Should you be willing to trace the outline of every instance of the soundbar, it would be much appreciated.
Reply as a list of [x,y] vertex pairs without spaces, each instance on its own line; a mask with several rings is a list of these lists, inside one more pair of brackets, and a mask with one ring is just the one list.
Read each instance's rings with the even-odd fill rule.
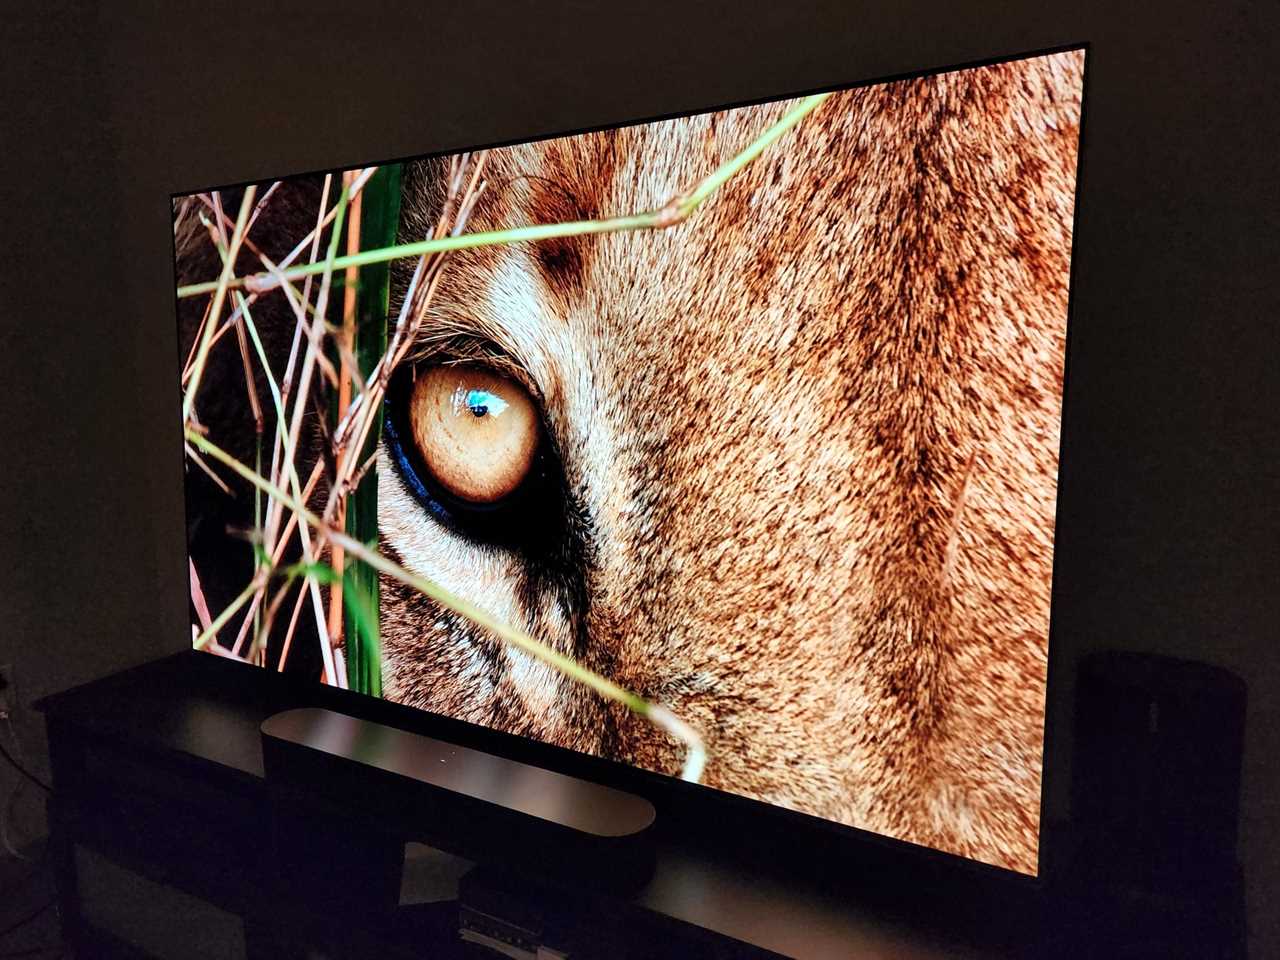
[[654,809],[648,800],[625,792],[458,745],[324,709],[304,708],[277,713],[261,724],[264,771],[273,814],[278,858],[284,883],[312,885],[321,900],[340,890],[342,902],[349,906],[352,887],[361,888],[366,907],[395,907],[405,841],[418,841],[476,862],[503,866],[544,880],[591,885],[621,892],[640,887],[652,874]]

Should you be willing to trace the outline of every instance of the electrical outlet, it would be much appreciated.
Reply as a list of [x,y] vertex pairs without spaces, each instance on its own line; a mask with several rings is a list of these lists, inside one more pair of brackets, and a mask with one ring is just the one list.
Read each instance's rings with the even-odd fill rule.
[[8,664],[0,664],[0,719],[6,719],[12,716],[16,699],[13,676],[13,667]]

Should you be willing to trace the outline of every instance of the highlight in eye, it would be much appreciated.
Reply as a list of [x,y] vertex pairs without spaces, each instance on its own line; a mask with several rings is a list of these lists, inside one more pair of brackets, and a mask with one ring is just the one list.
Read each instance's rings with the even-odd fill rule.
[[457,498],[475,504],[493,504],[516,490],[530,471],[538,446],[539,419],[535,403],[521,385],[486,369],[461,365],[441,365],[418,371],[410,392],[409,419],[413,439],[422,460],[438,484]]

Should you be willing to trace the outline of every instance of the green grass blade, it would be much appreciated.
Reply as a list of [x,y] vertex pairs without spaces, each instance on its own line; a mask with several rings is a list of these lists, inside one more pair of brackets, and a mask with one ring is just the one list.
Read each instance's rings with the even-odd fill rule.
[[[348,682],[352,690],[381,697],[381,658],[378,626],[379,580],[377,571],[355,557],[345,560],[343,580],[344,630],[348,647]],[[362,378],[367,378],[386,351],[390,285],[390,262],[385,261],[360,268],[356,301],[354,352]],[[398,233],[401,192],[401,165],[382,165],[368,182],[363,190],[360,231],[360,249],[380,249],[394,244]],[[372,470],[347,499],[345,529],[352,538],[376,548],[378,536],[377,480]],[[380,441],[382,416],[380,404],[363,449],[354,455],[356,464],[363,464],[375,452]]]

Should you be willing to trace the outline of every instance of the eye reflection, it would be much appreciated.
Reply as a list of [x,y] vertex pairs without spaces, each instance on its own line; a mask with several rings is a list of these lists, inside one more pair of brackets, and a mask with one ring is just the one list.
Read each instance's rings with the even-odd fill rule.
[[453,401],[455,415],[464,407],[478,418],[486,416],[499,416],[507,409],[508,404],[498,396],[485,390],[470,389],[466,391],[460,386],[454,390]]
[[538,445],[540,420],[533,400],[520,384],[485,369],[461,365],[441,365],[419,372],[412,385],[408,414],[414,442],[421,457],[434,479],[447,491],[462,500],[478,504],[495,503],[516,490],[530,471]]

